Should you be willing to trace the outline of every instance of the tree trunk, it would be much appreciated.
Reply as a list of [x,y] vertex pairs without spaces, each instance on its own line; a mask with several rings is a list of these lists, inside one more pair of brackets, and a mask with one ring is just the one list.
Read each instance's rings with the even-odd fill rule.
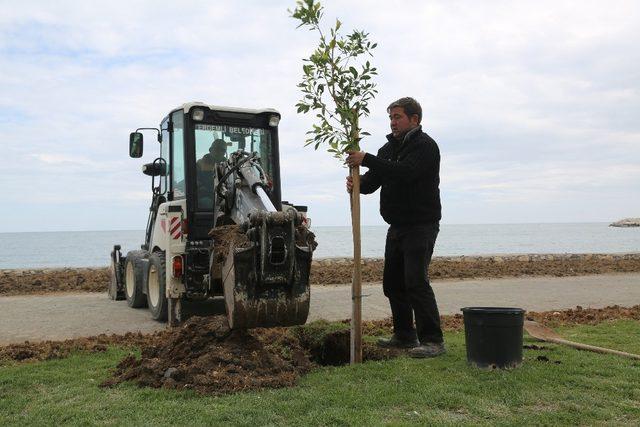
[[349,168],[353,184],[353,188],[351,194],[351,213],[353,238],[354,260],[352,282],[352,307],[350,351],[350,360],[351,364],[362,363],[362,316],[361,269],[361,246],[360,223],[360,183],[359,166]]

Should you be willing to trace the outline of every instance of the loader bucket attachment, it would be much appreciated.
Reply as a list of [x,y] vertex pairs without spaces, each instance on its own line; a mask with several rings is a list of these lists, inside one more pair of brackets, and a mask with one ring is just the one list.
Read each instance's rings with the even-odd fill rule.
[[247,246],[230,248],[222,270],[222,274],[225,302],[229,325],[233,329],[247,329],[257,327],[290,326],[304,324],[308,316],[310,299],[309,276],[313,249],[308,245],[296,244],[296,227],[297,218],[295,213],[271,212],[261,212],[251,217],[246,225],[249,242]]

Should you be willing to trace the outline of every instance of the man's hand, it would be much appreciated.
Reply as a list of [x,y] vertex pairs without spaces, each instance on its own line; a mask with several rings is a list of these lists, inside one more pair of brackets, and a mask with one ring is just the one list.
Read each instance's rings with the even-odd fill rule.
[[366,153],[363,151],[348,151],[348,156],[346,160],[346,164],[350,167],[360,166]]
[[353,181],[351,176],[347,176],[346,179],[346,188],[348,193],[351,193],[353,188]]

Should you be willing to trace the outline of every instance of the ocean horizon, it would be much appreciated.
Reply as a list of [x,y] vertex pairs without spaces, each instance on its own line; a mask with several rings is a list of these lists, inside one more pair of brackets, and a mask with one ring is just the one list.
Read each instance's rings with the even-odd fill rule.
[[[442,224],[433,256],[460,256],[506,254],[579,253],[631,253],[640,251],[640,228],[622,228],[610,227],[608,223],[540,223],[512,224]],[[63,267],[103,267],[109,265],[109,255],[114,244],[121,244],[123,253],[139,248],[144,238],[144,230],[98,230],[94,231],[56,231],[0,233],[0,269],[48,268]],[[318,246],[313,258],[352,257],[352,238],[350,226],[311,226],[318,242]],[[383,258],[387,226],[361,226],[362,244],[362,257]]]

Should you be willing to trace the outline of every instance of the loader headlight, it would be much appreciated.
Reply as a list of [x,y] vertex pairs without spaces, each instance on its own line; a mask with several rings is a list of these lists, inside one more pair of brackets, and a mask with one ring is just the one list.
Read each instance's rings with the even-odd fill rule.
[[277,115],[271,115],[269,119],[269,126],[273,127],[277,127],[279,123],[280,119],[281,118]]
[[192,119],[195,121],[202,121],[204,118],[204,110],[200,109],[194,109],[192,112]]

